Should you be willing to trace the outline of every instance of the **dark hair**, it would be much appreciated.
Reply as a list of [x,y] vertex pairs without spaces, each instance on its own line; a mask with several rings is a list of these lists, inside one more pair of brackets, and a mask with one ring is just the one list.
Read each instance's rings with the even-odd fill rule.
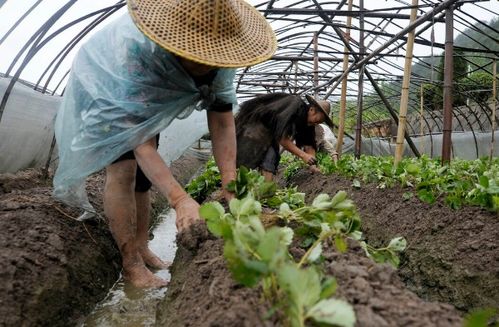
[[272,93],[258,96],[253,99],[243,102],[240,106],[240,110],[235,119],[236,125],[236,131],[242,131],[244,127],[254,123],[261,123],[272,132],[274,140],[278,141],[285,137],[293,137],[297,131],[294,122],[298,121],[302,121],[306,122],[308,105],[298,96],[284,93]]

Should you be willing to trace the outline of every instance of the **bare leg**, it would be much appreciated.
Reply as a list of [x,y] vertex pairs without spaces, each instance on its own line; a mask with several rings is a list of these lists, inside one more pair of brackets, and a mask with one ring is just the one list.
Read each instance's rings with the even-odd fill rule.
[[156,269],[166,269],[169,265],[169,263],[163,261],[151,251],[148,247],[148,235],[150,219],[150,192],[148,191],[146,192],[135,192],[136,205],[137,215],[137,232],[136,237],[138,250],[145,264],[150,267]]
[[267,181],[272,181],[273,179],[273,173],[266,170],[263,170],[262,168],[262,174],[264,177],[266,182]]
[[156,276],[146,268],[141,256],[137,248],[136,235],[137,225],[135,196],[134,191],[136,164],[135,160],[126,160],[112,164],[106,168],[106,181],[104,193],[104,207],[105,213],[108,218],[111,232],[117,244],[122,256],[124,278],[130,281],[134,286],[144,288],[165,286],[168,282]]

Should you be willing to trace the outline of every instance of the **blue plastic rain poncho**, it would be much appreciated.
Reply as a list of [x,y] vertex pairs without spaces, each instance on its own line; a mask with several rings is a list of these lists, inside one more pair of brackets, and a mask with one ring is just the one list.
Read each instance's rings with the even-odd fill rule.
[[[88,211],[95,211],[88,201],[85,189],[85,180],[87,176],[107,166],[124,153],[135,148],[168,127],[173,120],[186,118],[195,110],[204,110],[217,99],[225,103],[237,104],[233,81],[236,69],[220,69],[210,87],[204,86],[198,89],[193,80],[178,62],[174,55],[155,44],[137,29],[127,13],[95,34],[79,51],[73,63],[71,73],[62,103],[56,119],[55,131],[59,152],[59,164],[54,179],[54,193],[55,197],[70,205],[81,207]],[[183,137],[193,139],[183,144],[191,144],[202,135],[199,131],[190,131],[182,130]]]

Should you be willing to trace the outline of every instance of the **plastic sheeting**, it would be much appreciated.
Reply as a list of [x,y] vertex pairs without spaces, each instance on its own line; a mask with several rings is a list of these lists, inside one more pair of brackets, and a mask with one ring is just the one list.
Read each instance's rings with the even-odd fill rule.
[[[492,133],[464,132],[452,132],[452,147],[451,152],[453,158],[472,160],[490,155]],[[361,150],[362,154],[377,156],[394,156],[396,144],[379,138],[364,138],[362,141]],[[436,135],[428,135],[420,137],[412,137],[413,142],[421,154],[425,154],[430,157],[441,157],[443,134]],[[345,139],[343,153],[354,153],[354,145],[353,141],[349,139]],[[405,142],[403,156],[408,157],[414,156],[409,146]],[[493,156],[499,156],[499,142],[495,141]],[[495,133],[497,138],[499,135],[499,129]]]
[[[236,69],[220,69],[210,88],[205,85],[198,89],[194,82],[172,54],[162,49],[140,32],[133,23],[129,16],[126,14],[97,33],[80,49],[73,63],[71,74],[55,127],[57,141],[59,146],[59,165],[54,180],[54,195],[65,203],[92,211],[85,192],[84,181],[88,175],[105,167],[121,155],[143,143],[171,124],[176,119],[184,119],[192,114],[194,110],[206,110],[216,99],[222,102],[237,104],[233,82]],[[166,130],[164,145],[174,147],[167,152],[169,162],[180,155],[190,145],[206,132],[206,128],[201,128],[199,123],[192,123],[187,123],[176,122]]]
[[[11,93],[0,122],[0,173],[11,172],[13,173],[26,168],[36,168],[43,167],[47,161],[51,143],[54,134],[53,125],[55,115],[62,99],[58,96],[44,95],[20,83],[16,83]],[[0,78],[0,95],[2,97],[10,81],[10,78]]]

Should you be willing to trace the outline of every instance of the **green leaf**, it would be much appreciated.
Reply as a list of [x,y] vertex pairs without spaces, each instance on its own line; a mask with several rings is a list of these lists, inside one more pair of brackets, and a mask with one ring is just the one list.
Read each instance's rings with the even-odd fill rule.
[[411,192],[404,192],[402,196],[403,200],[406,201],[412,198],[413,198],[414,194]]
[[215,220],[219,219],[224,215],[225,211],[222,205],[218,202],[210,202],[203,204],[200,208],[200,216],[205,219],[208,220]]
[[342,253],[346,252],[347,248],[347,244],[344,239],[341,235],[337,235],[335,238],[335,245],[337,250]]
[[[495,314],[499,312],[499,310],[492,308],[488,308],[484,309],[480,309],[473,312],[472,312],[465,317],[463,327],[483,327],[492,326],[490,325],[489,324],[489,320],[494,317]],[[498,324],[495,325],[498,326]]]
[[322,210],[331,208],[331,201],[329,195],[327,194],[321,193],[323,194],[320,194],[314,199],[311,206]]
[[260,186],[258,191],[260,199],[261,198],[267,198],[271,197],[275,194],[277,189],[277,185],[273,182],[263,182]]
[[319,300],[321,291],[320,279],[318,274],[315,269],[310,268],[300,269],[294,264],[286,264],[276,272],[279,284],[289,295],[292,302],[296,303],[297,307],[304,308],[314,305]]
[[307,317],[310,318],[319,323],[324,323],[337,326],[346,327],[352,327],[355,325],[356,319],[354,311],[352,306],[346,302],[342,300],[336,299],[326,299],[322,300],[312,307],[307,313]]
[[281,228],[280,229],[280,239],[281,243],[287,246],[290,245],[293,239],[294,234],[293,229],[292,229],[288,227],[283,227]]
[[288,217],[292,216],[293,212],[292,211],[287,203],[281,203],[280,207],[279,208],[279,215],[280,215],[285,218]]
[[489,187],[489,180],[487,176],[481,175],[479,178],[479,183],[482,187],[487,188]]
[[418,191],[418,196],[421,200],[430,204],[434,203],[436,199],[435,200],[435,196],[432,193],[432,192],[425,189],[422,189]]
[[337,282],[335,278],[333,277],[326,277],[324,281],[322,282],[321,289],[320,299],[326,299],[332,296],[336,292],[337,286]]
[[226,259],[228,267],[231,272],[234,279],[238,282],[246,286],[250,287],[255,285],[267,272],[267,268],[264,262],[252,261],[244,258],[238,250],[237,246],[232,242],[225,242],[224,247],[224,256]]
[[224,222],[222,218],[224,214],[224,208],[220,203],[216,202],[212,202],[204,204],[200,207],[200,216],[206,220],[207,226],[209,231],[215,236],[220,237],[226,235],[225,231],[228,227],[226,222]]
[[331,204],[332,206],[336,206],[339,203],[344,201],[347,197],[347,193],[344,191],[338,191],[335,195],[331,200]]
[[354,179],[352,184],[353,186],[354,187],[358,189],[362,188],[361,187],[361,184],[359,180],[355,179]]
[[399,266],[400,260],[398,256],[390,252],[385,252],[386,256],[385,256],[387,261],[395,268],[396,268]]
[[312,250],[309,255],[307,259],[308,262],[312,263],[316,261],[320,256],[322,252],[322,243],[318,243]]
[[281,241],[281,232],[279,228],[273,227],[266,232],[263,236],[256,250],[260,257],[262,261],[269,263],[269,266],[272,270],[277,261],[283,261],[286,257],[287,251],[287,247]]
[[261,211],[261,206],[258,201],[254,200],[251,196],[247,196],[241,200],[240,201],[239,215],[259,215]]
[[396,252],[399,252],[404,251],[407,245],[407,241],[402,237],[396,237],[391,240],[388,246],[390,249]]
[[241,205],[241,200],[234,198],[229,203],[229,207],[231,214],[235,216],[239,216],[240,215]]
[[414,175],[418,174],[420,171],[420,169],[418,165],[413,163],[411,163],[406,166],[406,170],[409,174]]
[[348,235],[353,239],[359,241],[361,240],[362,236],[362,232],[357,230],[352,232]]

